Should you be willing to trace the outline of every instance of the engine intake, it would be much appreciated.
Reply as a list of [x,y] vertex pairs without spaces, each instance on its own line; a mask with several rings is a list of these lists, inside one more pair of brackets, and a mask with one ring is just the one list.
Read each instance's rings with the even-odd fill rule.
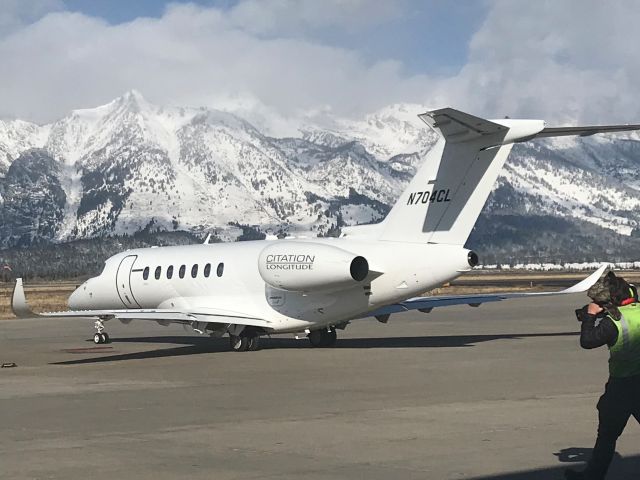
[[476,252],[472,251],[469,251],[467,257],[468,262],[469,266],[473,268],[479,264],[479,258]]
[[350,268],[350,273],[352,278],[357,282],[363,281],[367,276],[369,272],[369,266],[367,260],[361,256],[357,256],[351,261]]
[[365,280],[369,274],[369,265],[367,260],[363,257],[334,246],[309,242],[298,242],[285,240],[275,242],[264,249],[259,256],[258,263],[259,273],[265,282],[274,287],[291,291],[323,291],[334,290]]

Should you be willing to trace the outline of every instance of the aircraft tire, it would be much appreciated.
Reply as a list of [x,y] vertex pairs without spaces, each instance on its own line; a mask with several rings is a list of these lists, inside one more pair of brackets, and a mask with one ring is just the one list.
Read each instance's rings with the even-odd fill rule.
[[314,330],[310,332],[307,336],[309,340],[312,347],[319,348],[324,346],[323,343],[324,338],[323,331],[322,329],[318,330]]
[[309,340],[312,346],[318,348],[323,348],[334,347],[337,341],[337,334],[333,326],[330,330],[320,329],[311,331],[308,335]]
[[103,342],[103,343],[107,344],[111,343],[110,337],[109,337],[108,333],[104,332],[102,335],[104,339]]
[[248,347],[248,351],[256,351],[259,349],[260,345],[260,337],[257,335],[253,336],[248,337],[249,341]]
[[246,351],[249,347],[250,341],[249,337],[245,336],[240,336],[230,335],[229,337],[230,341],[230,345],[232,350],[238,352],[242,352]]
[[324,332],[325,334],[323,339],[324,341],[324,345],[322,346],[330,348],[335,347],[335,346],[337,342],[337,333],[334,327],[330,327],[332,328],[328,331]]
[[100,333],[96,333],[93,338],[94,343],[97,344],[101,344],[105,343],[105,339],[104,335]]

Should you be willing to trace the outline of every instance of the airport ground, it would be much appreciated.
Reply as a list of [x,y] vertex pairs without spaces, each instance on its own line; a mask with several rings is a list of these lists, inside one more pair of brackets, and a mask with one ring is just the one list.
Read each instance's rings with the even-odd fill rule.
[[[8,320],[0,322],[0,362],[15,362],[17,367],[0,369],[0,478],[15,479],[286,479],[434,479],[545,480],[562,478],[562,468],[580,464],[594,442],[596,423],[595,406],[607,376],[607,350],[584,351],[579,348],[573,309],[586,301],[586,296],[518,300],[475,307],[438,308],[429,314],[411,313],[393,316],[386,326],[370,319],[355,322],[342,333],[336,349],[310,349],[306,341],[282,337],[264,340],[261,352],[230,353],[225,339],[212,340],[190,334],[178,326],[163,327],[147,322],[106,324],[114,342],[96,347],[91,341],[92,323],[81,320]],[[621,439],[610,479],[637,479],[640,468],[640,428],[632,421]]]

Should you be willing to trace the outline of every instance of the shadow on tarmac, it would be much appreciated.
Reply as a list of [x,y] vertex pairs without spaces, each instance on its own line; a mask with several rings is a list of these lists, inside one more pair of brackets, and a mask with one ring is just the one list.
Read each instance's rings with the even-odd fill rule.
[[[559,461],[568,464],[557,467],[551,467],[519,472],[512,472],[488,476],[470,478],[470,480],[564,480],[564,470],[567,468],[575,469],[579,471],[583,470],[584,464],[590,456],[592,448],[585,448],[571,447],[555,453]],[[624,457],[616,453],[607,476],[607,480],[637,480],[640,476],[640,455]]]
[[[161,349],[151,350],[56,362],[50,364],[55,365],[74,365],[151,358],[156,358],[226,352],[230,351],[228,338],[220,338],[181,336],[154,336],[156,337],[112,338],[112,345],[116,346],[120,343],[163,344],[184,345]],[[437,348],[470,347],[483,342],[499,340],[516,340],[526,338],[577,336],[578,332],[562,332],[558,333],[501,334],[493,335],[468,335],[370,338],[353,338],[339,339],[335,348],[342,349],[400,348]],[[261,343],[261,350],[280,349],[295,349],[310,348],[307,339],[273,338],[262,338]]]

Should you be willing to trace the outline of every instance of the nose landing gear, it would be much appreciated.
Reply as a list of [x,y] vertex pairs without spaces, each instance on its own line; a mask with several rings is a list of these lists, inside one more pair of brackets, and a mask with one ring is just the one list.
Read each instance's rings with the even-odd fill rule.
[[109,335],[105,332],[106,333],[96,333],[94,336],[94,343],[97,344],[101,344],[110,343],[110,339]]
[[101,320],[97,320],[94,325],[97,331],[93,338],[95,344],[106,344],[110,343],[110,338],[108,334],[104,330],[105,328],[103,323]]

